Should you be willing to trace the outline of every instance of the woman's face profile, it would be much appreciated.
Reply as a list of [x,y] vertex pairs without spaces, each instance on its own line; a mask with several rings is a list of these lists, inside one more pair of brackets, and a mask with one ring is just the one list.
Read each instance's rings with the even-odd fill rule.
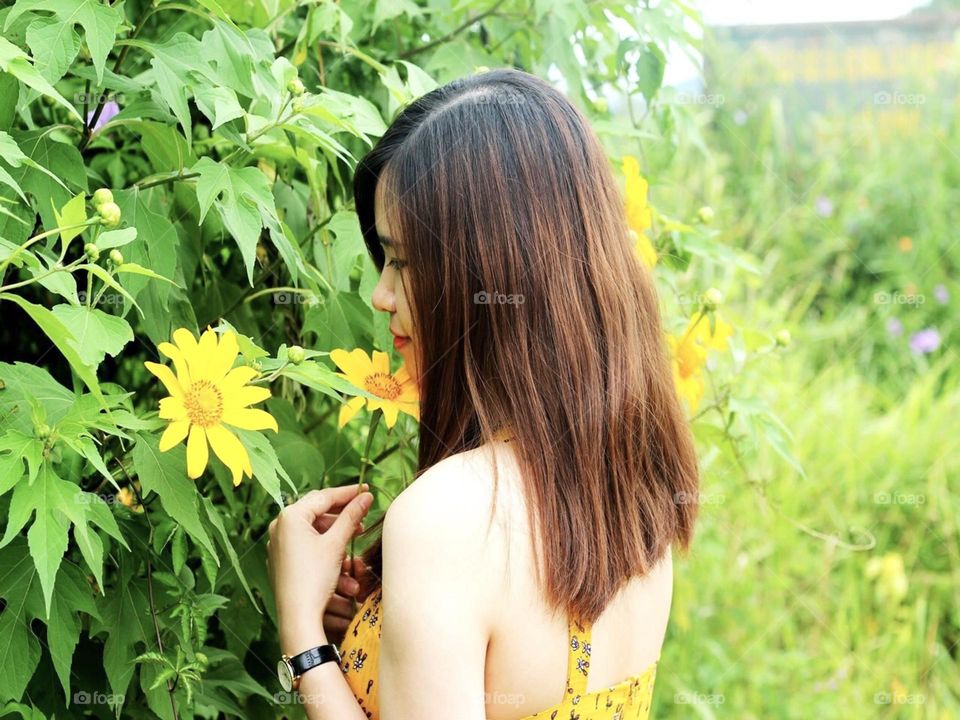
[[392,231],[383,202],[383,192],[384,182],[379,182],[375,195],[375,227],[380,238],[384,253],[384,263],[380,278],[372,294],[372,305],[376,309],[390,314],[390,330],[394,337],[394,345],[404,362],[408,372],[415,383],[419,384],[419,376],[416,359],[414,330],[406,293],[404,280],[409,271],[406,267],[406,259],[398,239]]

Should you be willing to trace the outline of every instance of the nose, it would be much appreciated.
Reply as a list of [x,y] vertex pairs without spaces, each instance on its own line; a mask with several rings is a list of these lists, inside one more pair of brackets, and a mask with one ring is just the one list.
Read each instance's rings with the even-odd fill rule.
[[396,311],[395,293],[392,287],[388,285],[385,277],[388,273],[381,273],[380,278],[372,293],[371,302],[374,308],[383,312],[392,313]]

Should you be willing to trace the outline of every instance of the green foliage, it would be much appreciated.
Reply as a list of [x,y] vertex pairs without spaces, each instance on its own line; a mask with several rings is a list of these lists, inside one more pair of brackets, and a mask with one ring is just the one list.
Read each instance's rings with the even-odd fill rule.
[[[656,3],[500,0],[481,10],[471,3],[313,2],[18,0],[0,11],[0,306],[4,313],[0,374],[0,590],[0,703],[23,717],[79,716],[272,718],[289,714],[274,696],[277,644],[272,596],[265,570],[264,534],[276,510],[311,488],[354,482],[371,461],[377,466],[375,518],[405,486],[416,458],[416,429],[406,415],[391,430],[336,428],[343,395],[369,395],[338,376],[327,354],[334,348],[392,348],[387,318],[370,304],[377,273],[363,246],[350,189],[351,170],[405,104],[442,83],[485,67],[509,65],[564,82],[568,95],[589,117],[617,167],[625,150],[644,158],[644,174],[665,174],[681,144],[706,147],[694,114],[661,88],[668,45],[692,46],[697,14],[682,0]],[[144,366],[178,327],[196,334],[208,326],[237,332],[242,363],[258,368],[273,395],[265,407],[280,425],[278,434],[238,430],[255,475],[234,488],[230,472],[213,455],[201,478],[188,479],[183,443],[161,453],[158,400],[165,394]],[[741,459],[771,449],[798,471],[787,429],[765,404],[748,361],[782,350],[771,335],[781,324],[773,318],[763,331],[738,321],[731,352],[708,367],[712,393],[694,420],[701,441]],[[679,203],[656,203],[654,241],[663,261],[657,268],[672,333],[707,312],[701,289],[764,276],[760,261]],[[625,113],[611,112],[605,97],[618,92],[629,101]],[[710,299],[709,323],[729,311]]]

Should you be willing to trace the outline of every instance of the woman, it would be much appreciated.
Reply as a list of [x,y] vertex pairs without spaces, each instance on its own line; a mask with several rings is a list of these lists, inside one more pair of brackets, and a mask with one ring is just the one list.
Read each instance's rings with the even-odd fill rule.
[[[420,430],[418,477],[393,502],[379,525],[383,533],[358,564],[366,572],[361,593],[346,573],[345,548],[368,507],[353,487],[315,491],[281,513],[271,526],[269,550],[284,654],[291,656],[341,639],[340,656],[303,672],[298,687],[312,719],[475,720],[646,718],[670,608],[673,542],[688,549],[696,515],[698,473],[692,440],[674,388],[652,279],[634,256],[620,194],[599,140],[577,109],[549,84],[520,70],[498,69],[455,80],[408,105],[356,170],[353,188],[363,236],[381,275],[373,295],[374,307],[389,314],[396,346],[420,391]],[[354,614],[352,594],[364,602]]]

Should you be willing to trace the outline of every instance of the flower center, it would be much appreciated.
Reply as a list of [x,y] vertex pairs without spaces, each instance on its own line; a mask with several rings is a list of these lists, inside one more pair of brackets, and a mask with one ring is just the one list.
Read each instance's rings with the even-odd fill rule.
[[200,380],[193,383],[185,394],[184,405],[191,423],[203,427],[210,427],[219,423],[223,413],[223,398],[219,389],[210,380]]
[[372,394],[382,398],[392,400],[398,397],[401,393],[401,385],[392,375],[381,373],[373,373],[365,377],[365,389]]

